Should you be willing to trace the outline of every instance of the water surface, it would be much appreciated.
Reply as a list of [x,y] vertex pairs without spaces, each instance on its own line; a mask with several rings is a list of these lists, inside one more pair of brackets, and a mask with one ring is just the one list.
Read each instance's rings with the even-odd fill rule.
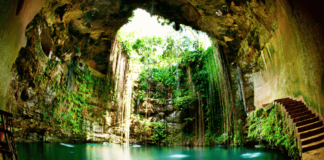
[[19,143],[17,145],[18,155],[20,160],[167,160],[171,159],[188,160],[243,160],[247,159],[252,160],[286,160],[291,159],[286,155],[282,154],[280,151],[261,148],[251,148],[241,147],[229,149],[221,146],[207,147],[163,147],[151,146],[133,145],[128,147],[110,144],[109,145],[88,143],[84,144],[49,143]]

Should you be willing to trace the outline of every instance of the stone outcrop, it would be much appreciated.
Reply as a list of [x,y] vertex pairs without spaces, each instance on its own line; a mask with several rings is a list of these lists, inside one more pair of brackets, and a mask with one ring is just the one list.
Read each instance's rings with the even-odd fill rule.
[[[42,40],[44,32],[48,32],[46,28],[41,29],[45,22],[40,19],[39,14],[29,25],[26,33],[27,37],[28,45],[20,51],[19,55],[12,69],[12,75],[10,87],[9,86],[11,112],[15,113],[18,118],[14,122],[16,131],[15,135],[19,140],[28,141],[40,141],[39,137],[45,136],[48,141],[68,141],[77,139],[73,134],[64,132],[64,130],[56,126],[56,120],[50,118],[62,111],[55,109],[59,103],[60,99],[66,97],[64,90],[60,90],[65,87],[71,91],[80,92],[80,82],[85,81],[76,75],[76,68],[83,72],[90,72],[91,77],[95,80],[101,79],[106,80],[104,84],[99,84],[99,86],[94,86],[93,90],[89,92],[91,98],[87,104],[95,107],[87,109],[81,116],[90,118],[82,129],[91,131],[95,133],[103,133],[103,129],[107,127],[116,125],[118,118],[117,114],[119,106],[123,105],[123,98],[126,81],[125,77],[128,72],[128,58],[121,45],[118,41],[114,41],[112,53],[106,57],[108,63],[106,69],[106,75],[97,70],[88,59],[82,59],[82,52],[77,49],[71,50],[63,57],[59,57],[54,54],[45,54],[47,50],[43,48],[44,44]],[[52,48],[56,48],[58,44],[53,42]],[[107,113],[109,120],[105,120],[104,115]],[[51,41],[47,38],[46,41]]]
[[9,95],[8,89],[10,82],[12,64],[14,63],[18,55],[20,48],[26,46],[26,37],[25,35],[26,27],[29,23],[39,11],[45,3],[45,0],[14,0],[10,1],[1,1],[0,4],[0,39],[0,54],[2,58],[2,63],[0,63],[0,68],[2,72],[0,76],[0,108],[3,110],[8,110],[7,104]]

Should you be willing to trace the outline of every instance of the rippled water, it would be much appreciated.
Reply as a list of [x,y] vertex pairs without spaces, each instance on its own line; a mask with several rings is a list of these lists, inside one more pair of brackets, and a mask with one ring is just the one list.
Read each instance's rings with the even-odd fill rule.
[[257,148],[249,148],[241,147],[229,149],[220,146],[210,147],[167,147],[147,146],[135,145],[128,147],[118,145],[90,144],[92,143],[82,144],[52,143],[18,143],[17,147],[19,158],[21,160],[104,160],[167,160],[171,159],[192,160],[234,160],[238,159],[277,160],[285,160],[290,159],[288,156],[283,154],[279,151],[269,149]]

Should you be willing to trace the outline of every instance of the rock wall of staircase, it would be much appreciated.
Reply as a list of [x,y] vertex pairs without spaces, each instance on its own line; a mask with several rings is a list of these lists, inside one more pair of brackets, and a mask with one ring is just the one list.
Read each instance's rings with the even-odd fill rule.
[[258,72],[254,73],[253,82],[254,80],[254,103],[257,108],[260,108],[262,104],[268,103],[276,99],[289,96],[304,103],[323,116],[324,114],[324,78],[324,58],[323,54],[324,50],[323,44],[324,40],[323,35],[323,13],[319,12],[320,1],[309,3],[305,1],[301,1],[290,3],[290,1],[278,0],[276,4],[277,6],[277,29],[273,36],[261,52],[260,61],[258,65],[262,66],[262,70]]

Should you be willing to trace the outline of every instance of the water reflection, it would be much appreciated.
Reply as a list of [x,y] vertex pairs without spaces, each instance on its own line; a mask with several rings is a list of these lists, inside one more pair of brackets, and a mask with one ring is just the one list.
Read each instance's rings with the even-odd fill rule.
[[262,155],[262,154],[258,152],[256,153],[247,153],[240,155],[244,158],[254,158],[258,157]]
[[171,158],[183,158],[188,157],[188,155],[177,154],[169,156]]
[[141,145],[134,145],[131,147],[141,147]]
[[63,143],[61,143],[59,144],[67,147],[73,147],[75,146]]
[[137,145],[125,146],[114,144],[74,144],[44,143],[46,144],[38,143],[19,143],[17,147],[19,159],[26,160],[32,159],[33,160],[41,160],[45,159],[50,160],[96,160],[94,159],[103,160],[167,160],[171,159],[192,160],[215,160],[213,159],[222,160],[247,159],[270,160],[276,159],[277,160],[286,160],[290,158],[278,151],[261,148],[233,148],[229,149],[225,147],[218,146],[210,147],[168,147],[146,146]]

